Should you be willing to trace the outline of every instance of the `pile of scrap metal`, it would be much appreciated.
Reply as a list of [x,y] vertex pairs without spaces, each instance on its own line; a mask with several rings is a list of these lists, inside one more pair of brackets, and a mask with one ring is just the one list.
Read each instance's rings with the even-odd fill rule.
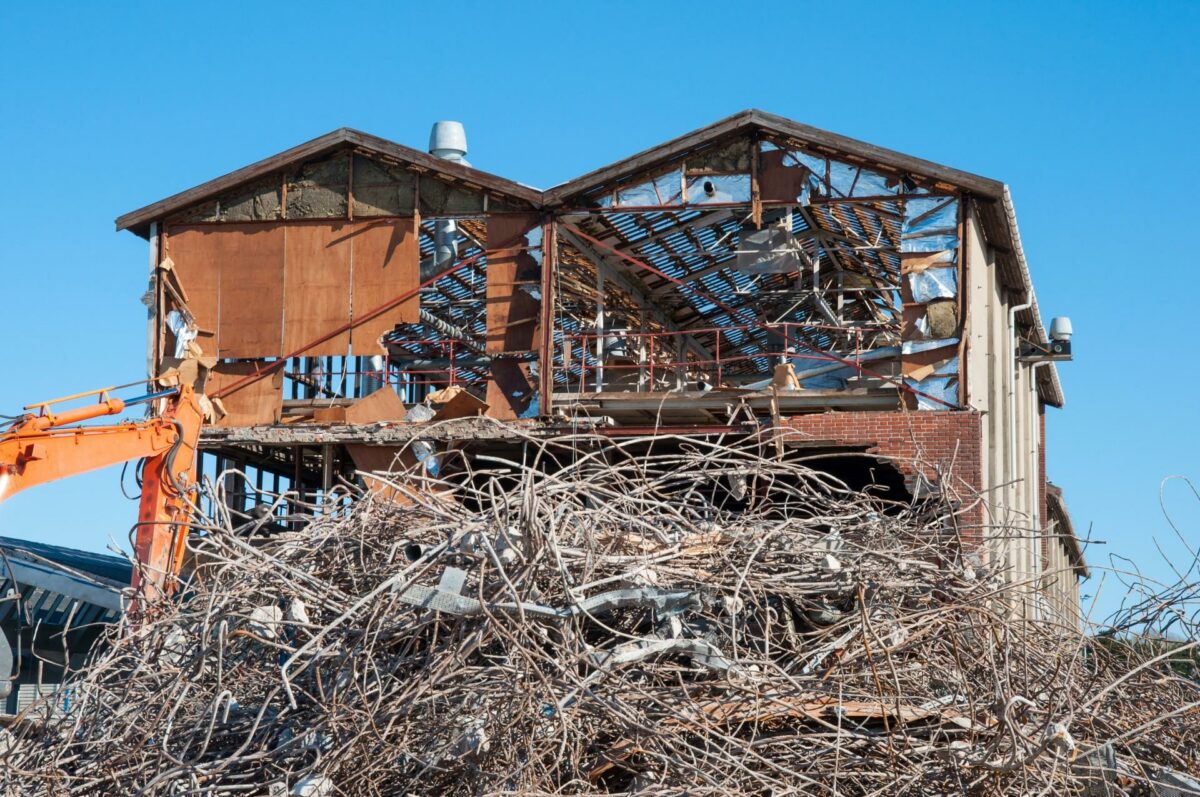
[[1200,680],[1173,667],[1185,645],[1164,656],[1117,644],[1096,644],[1077,629],[1023,618],[1016,593],[973,552],[959,549],[956,508],[932,499],[902,505],[848,490],[830,476],[756,446],[662,436],[653,441],[531,440],[522,461],[478,460],[468,476],[449,481],[420,468],[386,477],[387,491],[343,487],[303,521],[276,517],[269,532],[234,525],[214,491],[215,516],[197,518],[191,546],[196,562],[184,599],[159,603],[71,681],[72,706],[57,714],[29,709],[3,738],[0,794],[284,795],[666,794],[1184,794],[1199,770]]

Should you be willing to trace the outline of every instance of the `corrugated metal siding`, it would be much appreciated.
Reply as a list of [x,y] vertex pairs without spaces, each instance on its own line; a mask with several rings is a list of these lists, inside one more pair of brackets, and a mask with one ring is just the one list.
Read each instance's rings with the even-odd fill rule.
[[19,684],[16,688],[16,703],[15,710],[18,714],[42,698],[46,698],[46,706],[50,709],[51,715],[56,717],[65,715],[70,708],[70,690],[60,691],[61,684],[57,683],[27,684]]

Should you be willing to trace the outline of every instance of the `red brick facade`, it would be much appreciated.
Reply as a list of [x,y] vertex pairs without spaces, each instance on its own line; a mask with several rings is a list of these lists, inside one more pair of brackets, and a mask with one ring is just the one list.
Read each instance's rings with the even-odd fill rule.
[[830,440],[842,445],[866,446],[869,453],[893,459],[907,477],[920,474],[943,488],[951,497],[962,501],[967,510],[959,518],[963,537],[977,542],[982,539],[982,510],[977,501],[982,488],[982,415],[973,411],[926,411],[892,412],[833,412],[792,416],[781,421],[789,433],[816,440]]

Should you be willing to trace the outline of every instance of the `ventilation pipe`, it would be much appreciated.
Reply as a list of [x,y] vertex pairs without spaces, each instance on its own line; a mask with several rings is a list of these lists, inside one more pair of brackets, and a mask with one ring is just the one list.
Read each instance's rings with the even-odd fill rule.
[[422,308],[419,313],[421,322],[448,337],[453,338],[463,343],[466,348],[478,354],[485,354],[484,348],[475,342],[470,332],[464,328],[446,321]]
[[465,157],[468,151],[464,126],[458,121],[440,121],[433,124],[430,137],[429,152],[437,157],[470,166]]
[[[467,153],[467,144],[464,126],[458,121],[440,121],[433,124],[429,144],[429,153],[443,159],[466,166],[471,166],[465,157]],[[435,227],[435,245],[432,274],[439,273],[452,265],[458,256],[457,245],[457,228],[455,220],[439,220]]]
[[367,367],[362,376],[362,382],[361,395],[365,397],[382,388],[386,383],[387,359],[381,355],[374,355],[364,359]]
[[[438,121],[432,126],[429,143],[429,152],[434,156],[466,166],[471,166],[466,159],[467,147],[464,126],[458,121]],[[450,267],[458,257],[457,244],[457,226],[455,220],[440,220],[435,223],[434,239],[435,247],[430,272],[421,274],[422,281]],[[483,349],[473,344],[470,334],[460,327],[450,324],[422,308],[419,311],[421,322],[448,336],[464,342],[471,351],[480,354]],[[384,385],[387,360],[384,356],[374,356],[367,361],[367,372],[363,381],[364,396]]]

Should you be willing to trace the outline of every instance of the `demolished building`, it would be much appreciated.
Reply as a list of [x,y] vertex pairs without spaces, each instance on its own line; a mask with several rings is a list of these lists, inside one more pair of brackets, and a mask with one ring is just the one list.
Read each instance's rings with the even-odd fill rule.
[[[318,505],[340,479],[390,468],[398,456],[408,467],[463,469],[456,456],[518,455],[526,435],[570,435],[585,427],[612,438],[752,437],[803,456],[853,486],[900,497],[937,493],[961,505],[956,536],[986,556],[1002,558],[1012,579],[1038,585],[1054,610],[1078,606],[1077,578],[1087,570],[1059,493],[1048,491],[1045,473],[1045,410],[1065,401],[1054,363],[1070,345],[1051,338],[1042,322],[1008,190],[1004,184],[756,111],[743,112],[543,192],[468,165],[461,127],[439,123],[428,153],[344,128],[120,217],[116,226],[149,240],[151,278],[147,365],[151,377],[195,381],[211,401],[212,420],[201,436],[205,475],[226,473],[225,496],[245,517],[254,517],[263,491]],[[427,427],[430,416],[457,423]]]
[[[128,560],[109,555],[92,553],[32,541],[0,537],[0,628],[4,635],[0,642],[0,671],[11,680],[0,680],[0,697],[4,698],[0,716],[0,725],[42,697],[56,694],[66,673],[81,666],[109,626],[119,621],[127,606],[121,590],[131,581],[133,567]],[[53,704],[53,711],[63,710],[70,697],[59,693]]]

